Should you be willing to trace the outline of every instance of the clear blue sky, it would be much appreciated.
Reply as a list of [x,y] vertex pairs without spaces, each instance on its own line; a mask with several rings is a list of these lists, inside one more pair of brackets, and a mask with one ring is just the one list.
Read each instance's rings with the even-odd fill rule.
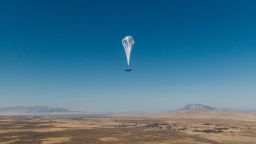
[[[256,2],[252,0],[154,0],[134,0],[126,1],[110,0],[106,1],[92,0],[1,0],[0,5],[0,106],[33,105],[44,105],[96,112],[159,111],[173,110],[189,103],[197,102],[214,106],[241,109],[256,109]],[[125,72],[126,65],[125,54],[121,42],[122,38],[127,35],[132,35],[135,40],[135,45],[131,55],[132,72]]]

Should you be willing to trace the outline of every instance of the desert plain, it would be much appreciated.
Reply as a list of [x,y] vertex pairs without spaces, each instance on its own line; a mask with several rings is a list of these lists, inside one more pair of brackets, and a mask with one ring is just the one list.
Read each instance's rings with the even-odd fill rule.
[[153,114],[134,114],[112,115],[71,115],[17,116],[0,116],[0,144],[256,144],[256,113],[246,113],[231,111],[202,111],[186,111],[172,112]]

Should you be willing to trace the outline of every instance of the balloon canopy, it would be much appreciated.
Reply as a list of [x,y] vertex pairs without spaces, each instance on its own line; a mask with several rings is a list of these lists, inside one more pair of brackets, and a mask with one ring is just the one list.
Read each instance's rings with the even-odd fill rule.
[[132,48],[134,44],[134,40],[132,36],[127,36],[123,38],[122,43],[125,51],[127,62],[129,68],[130,65],[130,59]]

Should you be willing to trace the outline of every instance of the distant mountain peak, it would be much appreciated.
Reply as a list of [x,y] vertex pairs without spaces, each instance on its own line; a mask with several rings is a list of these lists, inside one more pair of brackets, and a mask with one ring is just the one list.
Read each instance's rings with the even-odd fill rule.
[[179,110],[179,111],[190,110],[216,110],[216,108],[209,106],[201,104],[196,103],[194,104],[189,104],[180,109]]

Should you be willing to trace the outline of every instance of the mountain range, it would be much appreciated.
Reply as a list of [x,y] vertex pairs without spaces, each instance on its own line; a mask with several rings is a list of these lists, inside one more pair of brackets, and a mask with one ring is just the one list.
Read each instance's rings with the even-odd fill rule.
[[209,106],[201,104],[196,104],[198,103],[194,104],[189,104],[180,109],[178,109],[178,111],[182,111],[195,110],[216,110],[218,109],[210,106]]
[[[62,108],[58,108],[43,106],[16,106],[12,107],[4,107],[0,108],[0,115],[56,115],[75,114],[94,114],[80,111],[75,111]],[[256,111],[243,111],[227,109],[222,109],[216,108],[209,106],[201,104],[189,104],[175,111],[171,112],[172,113],[173,113],[185,116],[184,114],[187,113],[190,115],[196,115],[197,113],[201,113],[205,112],[209,113],[232,112],[238,112],[255,113]]]
[[13,107],[4,107],[0,108],[0,115],[40,115],[63,114],[70,114],[77,113],[76,111],[72,111],[67,109],[59,108],[55,108],[44,106],[17,106]]

